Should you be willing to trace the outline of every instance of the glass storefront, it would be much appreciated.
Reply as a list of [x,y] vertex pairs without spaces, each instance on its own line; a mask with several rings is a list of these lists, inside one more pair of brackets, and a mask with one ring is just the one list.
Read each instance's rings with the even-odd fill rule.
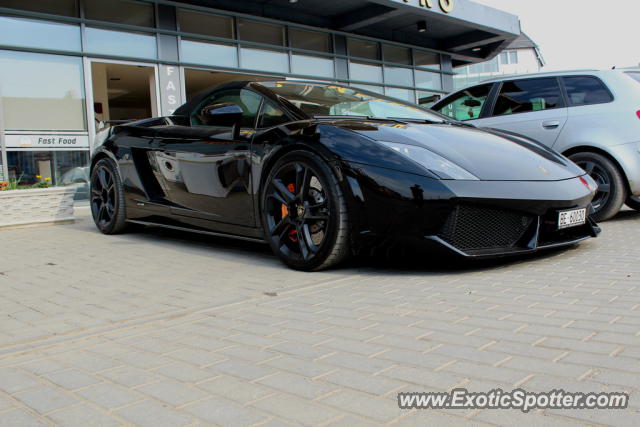
[[85,97],[82,64],[82,58],[5,50],[0,52],[0,98],[3,105],[3,122],[5,130],[10,131],[44,130],[65,131],[86,131],[85,106]]
[[[428,106],[444,93],[443,76],[451,77],[452,73],[442,71],[442,58],[439,53],[415,47],[271,20],[236,16],[232,13],[211,13],[199,6],[164,4],[163,8],[172,8],[171,14],[162,16],[157,2],[149,0],[0,0],[0,101],[3,106],[0,127],[5,132],[7,165],[3,168],[9,177],[29,186],[46,176],[54,185],[68,185],[84,178],[91,148],[90,140],[98,127],[114,117],[131,118],[143,114],[135,100],[144,98],[152,103],[143,110],[155,114],[167,114],[163,102],[170,97],[174,109],[185,100],[191,87],[203,88],[234,79],[294,78],[332,81]],[[130,66],[94,66],[100,61]],[[167,15],[172,24],[167,27]]]

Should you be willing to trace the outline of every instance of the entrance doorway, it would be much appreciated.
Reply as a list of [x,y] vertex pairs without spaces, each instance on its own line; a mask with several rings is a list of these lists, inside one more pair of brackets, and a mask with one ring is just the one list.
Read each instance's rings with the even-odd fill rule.
[[255,81],[263,81],[283,79],[284,77],[265,76],[246,74],[231,73],[192,69],[184,69],[186,96],[188,100],[197,94],[205,90],[233,81],[244,81],[248,80]]
[[91,61],[91,71],[93,94],[93,107],[95,122],[95,128],[98,129],[109,125],[158,116],[158,111],[156,71],[154,66]]

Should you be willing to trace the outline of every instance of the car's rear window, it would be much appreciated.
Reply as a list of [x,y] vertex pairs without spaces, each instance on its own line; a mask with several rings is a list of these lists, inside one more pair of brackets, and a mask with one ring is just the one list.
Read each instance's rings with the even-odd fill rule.
[[628,75],[639,83],[640,83],[640,72],[627,72]]
[[570,76],[562,78],[568,95],[570,105],[574,106],[591,105],[613,102],[613,97],[611,93],[600,79],[592,76]]

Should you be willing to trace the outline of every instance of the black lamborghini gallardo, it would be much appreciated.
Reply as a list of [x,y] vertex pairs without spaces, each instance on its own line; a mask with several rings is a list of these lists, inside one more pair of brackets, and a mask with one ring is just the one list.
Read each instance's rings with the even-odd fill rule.
[[198,95],[170,115],[116,126],[98,135],[102,141],[91,161],[91,211],[98,229],[106,234],[121,233],[129,223],[142,224],[268,242],[275,253],[290,267],[303,270],[321,270],[335,265],[350,255],[404,243],[426,250],[442,249],[466,257],[500,256],[577,243],[600,232],[590,216],[596,185],[587,174],[564,157],[542,145],[518,135],[464,125],[410,104],[354,88],[337,85],[287,81],[253,82],[233,82]]

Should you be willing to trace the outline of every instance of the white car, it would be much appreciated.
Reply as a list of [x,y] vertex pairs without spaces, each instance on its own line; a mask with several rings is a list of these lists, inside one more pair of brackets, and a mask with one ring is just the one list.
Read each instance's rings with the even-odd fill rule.
[[632,209],[640,210],[640,68],[600,71],[595,70],[543,73],[493,79],[451,94],[434,105],[432,109],[460,121],[468,121],[479,127],[495,128],[524,135],[552,148],[568,157],[590,174],[600,186],[593,204],[596,211],[594,219],[605,220],[615,216],[625,202]]

